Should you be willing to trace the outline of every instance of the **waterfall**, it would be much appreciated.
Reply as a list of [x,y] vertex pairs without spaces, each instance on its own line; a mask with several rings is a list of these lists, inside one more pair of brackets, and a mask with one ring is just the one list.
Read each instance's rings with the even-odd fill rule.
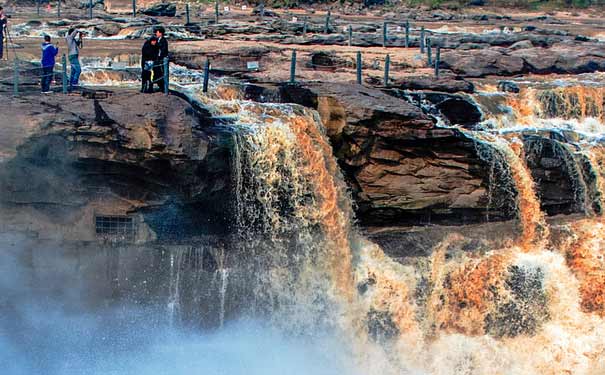
[[[454,233],[443,239],[427,260],[411,258],[404,263],[393,260],[379,247],[359,235],[352,226],[352,205],[317,113],[298,106],[252,103],[229,99],[204,99],[217,115],[232,117],[233,131],[234,204],[237,215],[238,257],[250,266],[255,304],[253,311],[287,330],[299,335],[318,330],[336,334],[348,348],[357,368],[366,373],[394,374],[409,373],[446,374],[590,373],[590,369],[602,365],[599,355],[605,348],[600,338],[605,331],[599,288],[603,286],[600,242],[587,231],[558,232],[555,242],[540,207],[531,173],[525,161],[523,142],[511,135],[464,131],[475,142],[478,155],[493,169],[490,184],[506,183],[514,189],[521,233],[517,242],[498,248],[485,249],[461,235]],[[535,347],[536,356],[526,350]]]

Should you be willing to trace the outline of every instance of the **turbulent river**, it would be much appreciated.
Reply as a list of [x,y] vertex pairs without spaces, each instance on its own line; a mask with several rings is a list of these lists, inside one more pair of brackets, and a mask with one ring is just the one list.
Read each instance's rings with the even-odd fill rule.
[[[9,257],[0,265],[0,290],[24,300],[11,315],[0,317],[1,328],[9,332],[8,323],[21,316],[5,341],[0,334],[0,361],[10,374],[144,374],[553,374],[605,374],[605,222],[601,217],[603,206],[602,148],[598,135],[603,126],[603,89],[577,86],[558,89],[523,89],[519,95],[486,92],[473,98],[483,110],[485,130],[464,130],[486,162],[506,166],[506,176],[516,193],[518,237],[497,248],[466,249],[467,240],[455,230],[426,257],[411,257],[405,263],[393,259],[356,229],[353,204],[318,113],[297,105],[255,103],[238,99],[230,90],[217,90],[217,97],[198,96],[198,100],[232,127],[237,257],[201,247],[184,247],[169,254],[168,297],[158,303],[164,308],[151,312],[136,305],[105,308],[102,314],[81,313],[30,292],[15,260]],[[561,134],[571,130],[581,135],[571,143],[569,167],[587,175],[575,187],[585,215],[553,229],[546,221],[525,156],[530,151],[518,135],[545,129]],[[200,333],[195,327],[205,315],[190,307],[198,301],[214,301],[201,310],[212,310],[213,328]],[[24,246],[18,238],[6,238],[2,245],[15,253]],[[212,252],[215,263],[210,271],[201,269],[205,251]]]

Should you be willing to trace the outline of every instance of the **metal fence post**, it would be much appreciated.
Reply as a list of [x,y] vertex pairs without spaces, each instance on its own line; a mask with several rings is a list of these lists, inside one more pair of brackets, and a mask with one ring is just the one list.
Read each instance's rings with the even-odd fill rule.
[[291,61],[290,74],[290,83],[295,83],[296,65],[296,50],[293,50],[292,53]]
[[259,12],[261,21],[265,20],[264,19],[265,11],[265,6],[264,1],[261,1],[260,5],[259,6]]
[[440,51],[440,46],[438,45],[436,49],[436,56],[434,66],[435,72],[435,76],[438,80],[439,77],[439,73],[440,57],[441,52]]
[[89,0],[89,19],[92,19],[93,17],[93,0]]
[[386,47],[387,47],[388,39],[388,24],[385,20],[383,23],[383,40],[382,45],[383,43],[383,48]]
[[427,61],[429,68],[432,64],[432,52],[431,39],[429,38],[428,37],[426,42],[427,52]]
[[187,25],[190,24],[190,7],[189,3],[187,3],[185,8],[186,12],[186,23]]
[[205,63],[204,68],[203,84],[202,91],[203,93],[207,93],[208,91],[209,76],[210,62],[208,58]]
[[62,59],[62,90],[63,94],[67,94],[68,90],[67,79],[67,59],[65,54],[63,54]]
[[362,56],[361,51],[358,51],[357,54],[356,64],[357,78],[357,82],[358,84],[362,84]]
[[15,58],[14,61],[14,69],[13,88],[13,92],[14,96],[18,96],[19,94],[19,70],[18,59]]
[[137,8],[137,4],[136,0],[132,0],[132,15],[134,19],[136,16]]
[[348,27],[348,46],[351,47],[352,45],[352,27],[350,24]]
[[58,0],[57,5],[57,17],[60,18],[61,16],[61,0]]
[[330,22],[331,12],[329,9],[326,15],[324,30],[324,33],[327,34],[329,33],[329,26]]
[[218,0],[215,4],[215,23],[218,23],[219,21],[219,5]]
[[303,37],[306,37],[307,31],[307,27],[308,19],[305,15],[303,25]]
[[385,61],[384,74],[384,86],[388,86],[389,84],[389,79],[390,61],[390,55],[388,54],[387,53]]
[[36,6],[37,16],[40,16],[40,1],[42,0],[36,0]]
[[405,27],[405,48],[409,48],[409,41],[410,27],[409,20],[406,20]]
[[420,50],[423,55],[425,52],[425,30],[424,26],[421,27],[420,40]]
[[164,93],[167,95],[169,92],[169,61],[168,57],[163,58],[163,62],[164,88]]

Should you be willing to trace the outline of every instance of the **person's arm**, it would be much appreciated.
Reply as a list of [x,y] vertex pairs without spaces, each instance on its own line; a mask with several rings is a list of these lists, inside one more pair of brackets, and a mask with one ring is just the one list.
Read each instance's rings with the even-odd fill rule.
[[57,55],[59,51],[59,47],[54,47],[54,56],[58,56]]

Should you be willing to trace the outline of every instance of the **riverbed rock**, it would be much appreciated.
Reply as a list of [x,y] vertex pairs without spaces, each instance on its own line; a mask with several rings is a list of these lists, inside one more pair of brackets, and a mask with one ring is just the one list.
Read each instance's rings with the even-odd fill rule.
[[174,17],[176,14],[176,4],[172,3],[157,3],[141,11],[145,15],[157,17]]
[[577,74],[605,70],[605,62],[604,43],[581,43],[570,41],[555,44],[549,48],[527,48],[515,50],[504,48],[495,48],[473,51],[452,51],[442,54],[442,68],[451,69],[455,73],[465,77],[484,77],[489,75],[506,76],[529,73],[537,73],[541,74],[558,73]]

